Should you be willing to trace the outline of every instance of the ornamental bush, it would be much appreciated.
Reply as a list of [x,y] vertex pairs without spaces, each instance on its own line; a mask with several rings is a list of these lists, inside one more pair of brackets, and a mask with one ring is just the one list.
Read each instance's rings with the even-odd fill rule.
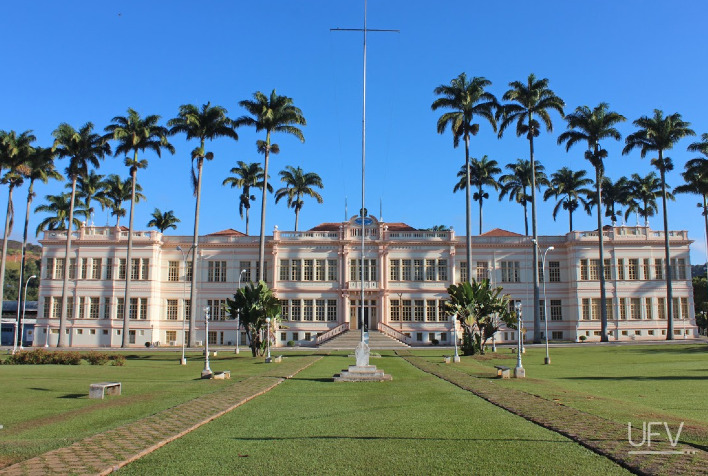
[[88,361],[90,365],[104,365],[110,360],[110,356],[105,352],[89,351],[83,358]]

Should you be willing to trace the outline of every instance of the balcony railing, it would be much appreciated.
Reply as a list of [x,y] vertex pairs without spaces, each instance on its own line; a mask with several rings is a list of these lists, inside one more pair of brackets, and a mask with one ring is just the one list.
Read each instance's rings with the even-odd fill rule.
[[315,341],[315,344],[318,345],[348,330],[349,330],[349,323],[344,323],[318,336]]
[[[364,286],[364,289],[378,289],[379,287],[378,282],[376,281],[365,281],[363,282]],[[348,285],[348,289],[361,289],[361,286],[362,282],[360,281],[349,281]]]
[[411,339],[405,334],[383,323],[379,322],[377,327],[379,331],[390,337],[391,337],[404,343],[410,345]]

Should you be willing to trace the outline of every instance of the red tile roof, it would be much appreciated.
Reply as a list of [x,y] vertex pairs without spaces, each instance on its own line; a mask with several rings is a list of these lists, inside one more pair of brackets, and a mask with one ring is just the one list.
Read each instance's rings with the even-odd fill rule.
[[208,234],[207,236],[248,236],[243,233],[239,231],[230,228],[228,229]]
[[398,223],[385,223],[388,227],[389,232],[390,231],[417,231],[417,229],[410,226],[406,224],[401,222],[396,222]]
[[340,226],[343,224],[339,223],[336,223],[330,222],[328,223],[322,223],[310,229],[309,231],[338,231]]
[[484,233],[479,236],[496,237],[518,237],[525,236],[520,234],[497,228]]

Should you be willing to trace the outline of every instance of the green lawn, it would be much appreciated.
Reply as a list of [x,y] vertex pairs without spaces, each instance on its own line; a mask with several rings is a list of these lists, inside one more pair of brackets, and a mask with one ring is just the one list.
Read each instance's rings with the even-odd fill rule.
[[[4,428],[0,433],[0,467],[71,443],[85,437],[155,413],[222,387],[220,381],[205,381],[198,378],[203,367],[203,356],[195,353],[188,356],[188,366],[179,366],[180,353],[174,352],[129,352],[125,366],[91,366],[84,362],[78,366],[50,365],[0,365],[0,400],[1,404],[0,423]],[[261,359],[252,359],[249,353],[241,353],[238,358],[229,350],[210,360],[213,371],[232,370],[232,381],[264,372],[267,368]],[[89,383],[117,380],[122,383],[122,396],[97,400],[88,398]]]
[[555,433],[528,422],[444,381],[418,370],[403,360],[385,352],[383,357],[371,362],[394,376],[394,381],[381,383],[332,383],[332,375],[353,362],[345,356],[326,357],[265,395],[256,399],[124,468],[123,474],[477,474],[534,474],[625,473],[624,469]]

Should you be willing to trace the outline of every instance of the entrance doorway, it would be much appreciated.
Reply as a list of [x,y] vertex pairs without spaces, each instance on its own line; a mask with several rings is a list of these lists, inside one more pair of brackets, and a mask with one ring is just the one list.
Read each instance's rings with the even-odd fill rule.
[[365,328],[365,332],[377,328],[377,305],[376,300],[364,300],[363,315],[362,314],[361,300],[351,300],[350,305],[350,324],[352,329],[361,329],[362,324]]

